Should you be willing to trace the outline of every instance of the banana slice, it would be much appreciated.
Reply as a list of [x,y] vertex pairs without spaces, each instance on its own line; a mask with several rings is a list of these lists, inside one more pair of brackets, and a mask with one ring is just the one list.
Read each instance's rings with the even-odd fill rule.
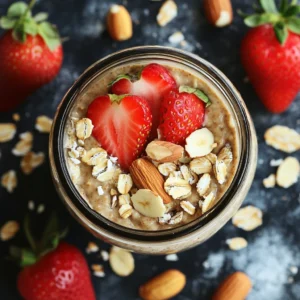
[[158,217],[162,217],[166,211],[166,208],[161,197],[157,195],[154,194],[151,190],[145,189],[139,189],[131,198],[134,207],[138,212],[147,217],[157,218]]
[[197,130],[192,133],[188,136],[186,140],[186,144],[185,148],[191,158],[200,157],[204,156],[210,153],[216,145],[214,142],[214,137],[212,133],[207,128],[204,128]]

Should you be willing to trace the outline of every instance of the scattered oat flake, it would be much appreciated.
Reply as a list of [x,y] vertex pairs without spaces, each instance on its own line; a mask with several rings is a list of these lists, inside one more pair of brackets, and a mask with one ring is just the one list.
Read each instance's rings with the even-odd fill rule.
[[238,212],[233,216],[232,221],[233,225],[246,231],[251,231],[262,225],[263,221],[262,222],[262,217],[263,213],[262,212],[259,208],[249,205],[238,210]]
[[178,32],[174,32],[171,36],[170,35],[168,39],[171,44],[177,44],[181,43],[184,39],[184,36],[182,32],[180,31],[176,31]]
[[166,255],[165,259],[168,261],[178,261],[179,259],[177,255],[178,254],[168,254],[170,255]]
[[245,239],[241,237],[234,237],[236,238],[227,239],[226,242],[228,245],[230,249],[235,251],[240,250],[246,247],[247,247],[248,243],[247,243],[246,239]]
[[18,222],[14,221],[8,221],[1,227],[0,232],[0,237],[2,241],[6,241],[12,239],[16,234],[19,230],[20,227]]
[[101,256],[103,261],[108,261],[109,259],[109,253],[107,251],[103,250],[101,250],[100,253]]
[[265,133],[265,140],[267,144],[278,150],[280,150],[284,152],[291,153],[296,151],[300,149],[300,134],[286,126],[277,125],[268,129]]
[[45,205],[44,204],[40,204],[37,208],[37,213],[40,214],[44,212],[45,210]]
[[268,177],[263,180],[263,184],[265,188],[272,188],[274,187],[276,183],[276,179],[275,174],[270,174]]
[[99,278],[105,277],[104,269],[102,265],[98,264],[93,264],[91,267],[93,271],[93,275],[97,277],[101,277]]
[[172,0],[166,0],[161,7],[157,16],[157,21],[159,25],[163,27],[164,26],[168,24],[171,21],[177,16],[177,7],[176,3]]
[[270,162],[270,166],[275,167],[277,167],[282,163],[283,159],[279,159],[275,160],[277,159],[272,159]]
[[10,193],[12,193],[17,186],[18,183],[17,178],[16,172],[13,170],[9,170],[9,171],[3,174],[1,178],[1,185]]
[[29,152],[22,158],[21,163],[21,168],[23,172],[23,173],[27,175],[32,173],[32,171],[43,163],[45,159],[45,157],[44,153],[40,152],[38,153],[30,152]]
[[32,211],[33,211],[35,207],[35,204],[31,199],[28,203],[28,209]]
[[286,157],[280,165],[277,170],[276,177],[276,181],[278,185],[284,188],[288,188],[297,182],[298,180],[299,175],[300,171],[300,165],[298,160],[294,157]]
[[12,153],[16,156],[23,156],[27,154],[32,148],[33,140],[33,136],[31,132],[25,132],[19,135],[20,139],[20,140],[15,146],[12,150]]
[[16,133],[16,125],[12,123],[0,123],[0,143],[6,142],[12,140],[14,137]]
[[45,133],[49,133],[51,130],[52,125],[53,121],[52,119],[44,115],[42,115],[36,118],[35,128],[40,132]]
[[100,250],[99,249],[99,248],[97,244],[93,242],[89,242],[87,246],[86,251],[87,254],[94,253]]
[[193,204],[188,201],[181,201],[180,204],[181,208],[190,215],[194,215],[196,210],[196,209]]
[[19,114],[18,113],[14,113],[12,116],[12,119],[16,122],[20,121],[21,118]]
[[92,131],[94,126],[93,125],[91,120],[87,118],[84,118],[76,122],[76,135],[79,140],[83,140],[83,141],[91,136]]

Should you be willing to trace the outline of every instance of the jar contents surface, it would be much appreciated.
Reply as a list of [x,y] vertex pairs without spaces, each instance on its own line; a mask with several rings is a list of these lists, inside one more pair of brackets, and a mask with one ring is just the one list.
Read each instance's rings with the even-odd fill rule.
[[64,145],[65,159],[71,179],[81,195],[91,208],[107,219],[120,225],[134,229],[152,231],[163,230],[181,226],[199,218],[213,207],[222,197],[231,184],[237,169],[240,153],[237,127],[234,114],[221,93],[205,78],[176,66],[151,64],[118,67],[113,70],[99,75],[86,85],[77,96],[66,123]]

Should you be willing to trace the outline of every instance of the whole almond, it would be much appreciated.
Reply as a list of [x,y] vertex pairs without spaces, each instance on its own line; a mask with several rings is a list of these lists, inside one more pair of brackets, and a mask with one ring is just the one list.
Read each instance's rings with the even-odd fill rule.
[[163,177],[155,166],[151,162],[144,158],[139,158],[132,163],[129,170],[132,178],[136,186],[141,189],[149,189],[154,193],[160,196],[165,204],[170,203],[173,199],[164,191],[164,181]]
[[233,18],[233,14],[231,2],[230,0],[204,0],[204,9],[207,20],[213,25],[217,27],[223,27],[228,25],[232,23]]
[[139,292],[140,297],[144,300],[162,300],[169,299],[181,292],[184,287],[186,283],[186,279],[185,275],[181,272],[172,268],[171,270],[168,270],[153,278],[140,287]]
[[132,21],[131,17],[129,13],[125,7],[121,5],[113,5],[110,9],[107,18],[107,28],[110,35],[114,40],[121,41],[127,40],[131,38],[132,36],[133,31],[132,26]]
[[241,272],[235,272],[225,279],[218,288],[213,296],[212,300],[245,300],[250,291],[252,287],[252,284],[250,279],[245,273]]
[[183,155],[184,149],[182,146],[174,144],[169,142],[155,140],[157,141],[154,141],[150,142],[146,148],[146,152],[149,158],[158,162],[164,163],[167,162],[174,162],[181,158]]

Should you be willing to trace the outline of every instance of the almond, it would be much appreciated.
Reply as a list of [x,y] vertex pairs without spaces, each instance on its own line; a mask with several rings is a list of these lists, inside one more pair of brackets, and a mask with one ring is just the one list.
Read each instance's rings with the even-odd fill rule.
[[173,199],[164,191],[164,178],[156,168],[151,162],[144,158],[140,158],[135,160],[130,167],[130,173],[133,180],[136,186],[141,189],[149,189],[154,193],[160,196],[165,204],[170,203]]
[[133,31],[132,26],[132,21],[131,17],[129,13],[125,7],[121,5],[113,5],[110,9],[107,18],[107,28],[110,35],[114,40],[121,41],[127,40],[131,38],[132,36]]
[[233,14],[231,2],[230,0],[205,0],[204,3],[204,9],[207,20],[213,25],[217,27],[223,27],[228,25],[232,23],[233,18]]
[[218,288],[212,298],[212,300],[242,300],[246,299],[246,298],[250,291],[252,287],[252,284],[250,279],[245,273],[241,272],[235,272],[225,279]]
[[183,155],[184,149],[182,146],[174,144],[169,142],[155,140],[157,141],[155,141],[150,142],[146,148],[146,152],[147,154],[152,160],[163,163],[168,162],[174,162],[181,158]]
[[139,292],[140,297],[144,300],[162,300],[169,299],[173,297],[179,293],[184,287],[186,283],[186,279],[185,275],[181,272],[172,268],[171,270],[168,270],[153,278],[140,287]]

